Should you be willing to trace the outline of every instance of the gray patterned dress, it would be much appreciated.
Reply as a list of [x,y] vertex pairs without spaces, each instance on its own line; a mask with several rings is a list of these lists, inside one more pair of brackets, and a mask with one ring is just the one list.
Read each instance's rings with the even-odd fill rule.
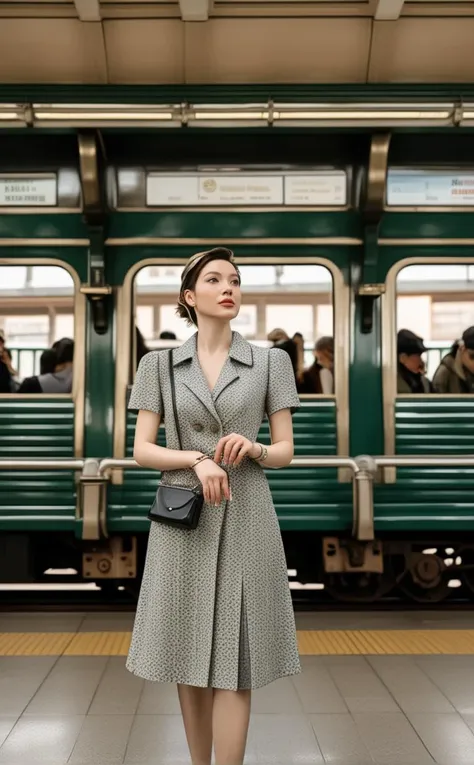
[[[197,530],[185,530],[156,523],[151,524],[146,561],[127,666],[130,671],[148,680],[236,690],[264,686],[280,677],[300,673],[294,616],[279,525],[265,473],[259,465],[246,457],[238,467],[228,469],[233,500],[221,502],[220,506],[204,505]],[[213,454],[218,440],[234,431],[255,442],[264,417],[284,408],[295,409],[299,404],[290,357],[284,350],[254,347],[234,331],[229,354],[212,394],[196,357],[196,334],[173,352],[177,404],[183,448]],[[129,409],[172,412],[171,393],[167,368],[167,351],[147,353],[140,363],[129,403]],[[197,483],[193,469],[163,472],[164,482],[191,487]],[[166,431],[167,447],[179,448],[174,424],[170,422]]]

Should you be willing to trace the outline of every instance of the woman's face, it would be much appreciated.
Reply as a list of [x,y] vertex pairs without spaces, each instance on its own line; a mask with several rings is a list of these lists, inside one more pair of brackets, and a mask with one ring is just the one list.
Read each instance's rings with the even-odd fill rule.
[[333,355],[330,351],[326,349],[316,350],[315,349],[314,353],[316,360],[322,367],[332,370],[333,366]]
[[470,372],[474,375],[474,350],[466,348],[464,348],[461,353],[461,360],[464,367]]
[[186,302],[195,309],[198,319],[207,317],[208,318],[226,320],[230,321],[238,315],[241,304],[241,291],[239,277],[233,265],[225,260],[214,260],[205,265],[199,275],[194,290],[187,290],[184,295]]

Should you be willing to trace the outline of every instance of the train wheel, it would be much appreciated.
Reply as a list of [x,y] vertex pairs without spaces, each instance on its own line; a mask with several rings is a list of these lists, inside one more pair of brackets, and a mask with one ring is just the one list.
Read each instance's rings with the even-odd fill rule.
[[395,584],[395,577],[392,566],[391,559],[388,557],[384,559],[384,574],[368,572],[362,572],[358,573],[354,572],[334,574],[329,575],[325,583],[325,590],[336,600],[343,602],[375,602],[388,594]]
[[400,579],[399,584],[400,590],[413,601],[423,603],[437,603],[445,599],[450,594],[449,581],[445,574],[447,568],[444,560],[437,555],[420,552],[412,552],[409,559],[409,564],[404,574]]

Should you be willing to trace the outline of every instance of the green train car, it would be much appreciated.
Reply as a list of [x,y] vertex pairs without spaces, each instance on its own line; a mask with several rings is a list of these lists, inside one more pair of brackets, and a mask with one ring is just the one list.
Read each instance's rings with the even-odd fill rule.
[[[263,342],[273,325],[302,331],[307,341],[305,361],[312,362],[312,344],[322,333],[334,337],[334,390],[301,395],[302,405],[294,417],[296,465],[268,474],[290,569],[299,584],[316,583],[338,601],[373,601],[397,593],[419,602],[440,602],[456,593],[474,594],[474,395],[398,393],[396,330],[407,327],[425,339],[428,378],[464,328],[474,324],[474,146],[472,129],[463,123],[463,102],[474,96],[449,89],[305,88],[139,88],[70,88],[67,95],[53,87],[39,91],[4,87],[0,107],[0,325],[17,379],[38,373],[40,353],[63,335],[75,338],[72,392],[25,394],[17,389],[0,394],[0,582],[91,581],[108,590],[121,586],[138,592],[149,526],[146,515],[160,475],[131,465],[135,417],[126,408],[140,350],[137,326],[149,347],[160,347],[160,331],[175,327],[173,309],[180,267],[193,252],[221,244],[232,248],[243,271],[244,306],[237,328],[253,342]],[[261,440],[269,440],[268,425],[262,424]]]

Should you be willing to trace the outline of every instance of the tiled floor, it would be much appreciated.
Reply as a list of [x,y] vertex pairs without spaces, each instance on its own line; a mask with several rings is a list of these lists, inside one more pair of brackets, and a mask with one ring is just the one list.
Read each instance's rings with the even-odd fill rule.
[[[302,656],[302,675],[286,678],[254,692],[246,761],[250,765],[375,765],[474,764],[474,656]],[[113,765],[190,765],[175,686],[144,682],[126,671],[124,656],[4,656],[0,658],[0,765],[66,765]],[[297,614],[299,629],[367,629],[474,628],[474,612],[451,614],[373,613]],[[0,614],[0,632],[130,630],[134,618],[131,614]]]

